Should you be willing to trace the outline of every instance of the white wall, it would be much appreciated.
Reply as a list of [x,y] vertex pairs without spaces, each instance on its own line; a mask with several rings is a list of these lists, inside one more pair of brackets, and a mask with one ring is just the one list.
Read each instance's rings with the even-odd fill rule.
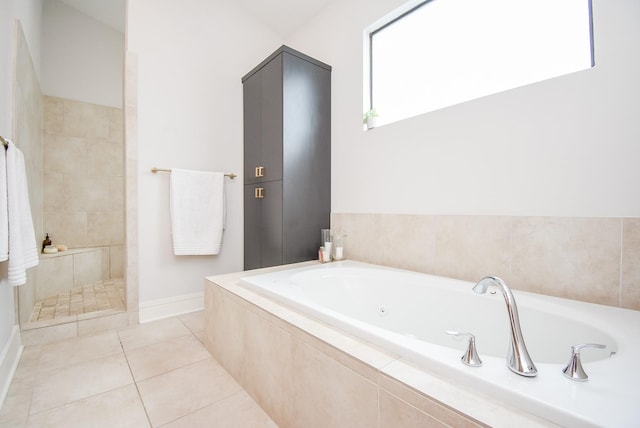
[[[35,69],[39,71],[40,39],[40,13],[42,0],[14,0],[0,2],[0,134],[7,138],[13,138],[13,124],[14,120],[12,107],[13,93],[13,72],[14,40],[14,21],[17,19],[21,21],[24,33],[31,52]],[[7,263],[3,261],[0,265],[0,402],[3,397],[3,390],[10,379],[3,378],[8,374],[3,364],[3,358],[9,359],[13,357],[8,348],[15,322],[14,291],[7,281]],[[8,353],[3,355],[3,350]]]
[[46,0],[43,5],[42,28],[42,60],[41,87],[43,94],[53,96],[120,108],[122,107],[122,99],[124,44],[124,34],[56,0]]
[[40,36],[42,0],[2,0],[0,4],[0,119],[0,134],[9,138],[11,134],[12,118],[12,84],[14,36],[14,19],[20,20],[30,49],[36,72],[40,73]]
[[332,211],[390,213],[585,216],[640,216],[640,125],[640,83],[640,3],[636,0],[594,0],[595,68],[472,101],[365,132],[361,125],[362,110],[363,28],[402,4],[402,0],[347,0],[333,3],[302,30],[287,40],[287,44],[333,66],[332,115]]
[[[282,40],[230,2],[203,0],[174,1],[168,0],[129,0],[127,49],[137,54],[138,70],[138,124],[139,288],[140,305],[161,299],[202,292],[204,276],[241,270],[243,266],[242,165],[242,76],[282,44]],[[231,172],[241,175],[234,180],[225,179],[227,195],[227,227],[221,252],[218,256],[173,256],[170,230],[168,173],[151,174],[150,167],[159,167]]]
[[366,132],[362,130],[363,28],[402,4],[403,0],[347,0],[333,3],[297,33],[283,41],[232,4],[219,1],[193,0],[185,2],[130,0],[128,49],[138,55],[139,219],[139,296],[142,303],[201,291],[203,276],[242,269],[242,176],[235,181],[227,180],[229,222],[221,255],[210,257],[176,257],[172,255],[168,208],[168,174],[150,174],[151,166],[242,172],[242,103],[240,77],[283,42],[333,66],[332,143],[332,212],[584,216],[640,216],[640,199],[638,195],[640,147],[640,128],[633,123],[640,115],[640,88],[635,77],[640,75],[640,4],[633,0],[594,0],[595,68],[472,101]]

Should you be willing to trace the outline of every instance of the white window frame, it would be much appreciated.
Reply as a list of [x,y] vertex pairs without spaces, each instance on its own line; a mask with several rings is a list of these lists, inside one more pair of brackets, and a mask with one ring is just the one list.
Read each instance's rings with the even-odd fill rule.
[[[363,74],[363,111],[365,112],[378,107],[375,105],[373,81],[372,77],[373,71],[373,39],[374,35],[389,26],[399,21],[406,16],[434,1],[446,1],[444,0],[411,0],[396,10],[375,22],[365,29],[363,36],[363,60],[364,67]],[[535,82],[535,80],[524,84],[509,87],[480,96],[472,97],[464,101],[455,102],[435,108],[426,109],[419,113],[389,122],[384,119],[384,111],[378,111],[382,116],[378,122],[380,124],[385,124],[394,122],[449,106],[479,98]],[[587,2],[589,18],[590,66],[584,70],[595,66],[594,53],[592,0],[583,0]],[[561,74],[549,78],[561,76]]]

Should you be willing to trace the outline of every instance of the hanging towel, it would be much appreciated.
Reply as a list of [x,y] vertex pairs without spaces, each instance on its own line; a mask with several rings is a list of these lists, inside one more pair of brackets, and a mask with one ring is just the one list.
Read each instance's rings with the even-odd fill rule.
[[215,255],[219,253],[221,247],[224,224],[224,173],[172,169],[170,180],[170,209],[174,255]]
[[7,261],[9,252],[9,236],[7,196],[7,181],[6,158],[6,150],[0,157],[0,262]]
[[16,286],[26,283],[26,269],[36,266],[39,262],[34,229],[30,207],[24,159],[22,152],[10,140],[6,152],[6,179],[7,191],[9,252],[8,259],[8,279],[10,284]]

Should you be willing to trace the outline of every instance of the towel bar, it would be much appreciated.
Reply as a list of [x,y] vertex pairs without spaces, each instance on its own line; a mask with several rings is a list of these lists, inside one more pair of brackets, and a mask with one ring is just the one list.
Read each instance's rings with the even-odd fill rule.
[[[167,169],[154,167],[150,169],[152,173],[163,172],[171,172],[171,169]],[[229,178],[234,179],[238,176],[237,175],[232,173],[225,173],[224,176]]]

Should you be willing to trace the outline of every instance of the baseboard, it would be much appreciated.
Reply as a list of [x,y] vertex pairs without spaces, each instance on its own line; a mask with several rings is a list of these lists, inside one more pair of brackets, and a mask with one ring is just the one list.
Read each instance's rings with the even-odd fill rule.
[[168,318],[174,316],[201,310],[204,308],[204,292],[189,294],[139,303],[139,322],[142,323]]
[[6,397],[21,356],[24,347],[22,346],[19,325],[14,325],[11,335],[0,355],[0,406],[1,408]]

